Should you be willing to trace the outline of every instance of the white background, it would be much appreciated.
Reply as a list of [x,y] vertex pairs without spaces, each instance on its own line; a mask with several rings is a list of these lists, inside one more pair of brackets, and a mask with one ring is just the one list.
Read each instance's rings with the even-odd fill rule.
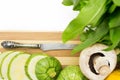
[[62,0],[0,0],[0,31],[63,31],[71,20],[77,16],[78,12],[76,12],[72,10],[72,5],[71,7],[62,5]]

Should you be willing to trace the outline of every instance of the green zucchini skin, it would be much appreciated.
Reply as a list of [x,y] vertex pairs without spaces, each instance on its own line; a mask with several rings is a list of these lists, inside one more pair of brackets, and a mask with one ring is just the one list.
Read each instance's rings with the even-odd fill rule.
[[13,51],[15,52],[12,52],[5,56],[3,60],[2,59],[1,67],[1,71],[2,77],[6,80],[8,80],[8,75],[7,77],[8,72],[9,64],[12,59],[17,55],[21,53],[22,52],[17,51]]
[[[22,79],[29,80],[56,80],[59,74],[62,69],[62,66],[60,62],[54,57],[49,56],[45,54],[38,53],[32,54],[31,55],[23,52],[13,51],[8,51],[10,52],[5,52],[4,57],[6,57],[13,53],[15,54],[15,52],[18,52],[15,56],[11,55],[12,56],[10,60],[8,65],[8,69],[7,74],[4,75],[7,75],[8,79],[9,80],[24,80]],[[0,80],[4,80],[1,76],[0,79]],[[33,72],[31,75],[30,72],[31,72],[33,71]],[[35,62],[35,63],[33,66],[32,64]],[[33,67],[30,67],[31,66]],[[32,69],[34,70],[31,70]],[[32,71],[29,71],[30,70]]]
[[81,73],[83,72],[81,72],[79,67],[74,65],[70,65],[70,66],[65,67],[60,73],[56,80],[89,80]]
[[3,79],[1,71],[1,68],[3,60],[6,56],[13,52],[14,51],[6,51],[0,54],[0,79]]
[[35,67],[35,73],[38,79],[39,80],[56,80],[57,77],[62,69],[61,63],[56,59],[57,58],[51,57],[50,56],[45,58],[44,58],[38,61]]
[[[9,65],[8,72],[8,77],[9,79],[7,80],[29,80],[29,79],[25,72],[25,64],[28,59],[31,55],[26,53],[22,53],[17,55],[11,60],[11,61]],[[13,69],[13,67],[14,67],[14,68]]]
[[48,57],[48,55],[40,53],[34,53],[36,54],[32,54],[27,61],[25,66],[25,70],[26,74],[29,78],[30,80],[34,80],[32,79],[37,80],[38,80],[35,73],[35,67],[37,62],[43,58]]

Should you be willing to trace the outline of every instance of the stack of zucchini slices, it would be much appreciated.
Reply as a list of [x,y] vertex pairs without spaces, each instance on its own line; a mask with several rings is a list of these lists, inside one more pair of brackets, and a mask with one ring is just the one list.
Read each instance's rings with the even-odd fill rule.
[[0,80],[56,80],[56,79],[58,75],[62,69],[62,67],[59,61],[55,58],[42,53],[40,53],[30,54],[18,51],[6,51],[8,52],[4,52],[0,54]]

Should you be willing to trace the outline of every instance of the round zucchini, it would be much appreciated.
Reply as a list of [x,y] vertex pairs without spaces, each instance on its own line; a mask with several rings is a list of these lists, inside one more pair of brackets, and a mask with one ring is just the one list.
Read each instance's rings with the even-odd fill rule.
[[26,72],[26,73],[30,79],[31,80],[38,80],[35,74],[35,67],[38,61],[48,56],[40,54],[32,54],[32,55],[28,60],[26,64],[26,70],[25,68]]
[[64,68],[60,73],[57,79],[55,80],[88,80],[82,73],[80,70],[81,69],[77,66],[68,66]]
[[56,80],[56,79],[58,75],[62,69],[62,67],[60,63],[56,58],[52,57],[49,56],[49,57],[44,58],[38,61],[35,67],[35,73],[38,80]]

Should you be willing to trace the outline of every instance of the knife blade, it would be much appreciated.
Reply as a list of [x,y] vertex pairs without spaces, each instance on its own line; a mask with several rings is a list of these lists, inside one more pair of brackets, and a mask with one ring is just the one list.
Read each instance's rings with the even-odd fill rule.
[[44,51],[53,50],[68,50],[72,49],[76,46],[79,44],[72,44],[68,43],[70,44],[66,43],[68,44],[60,43],[48,43],[34,44],[30,44],[20,43],[12,41],[3,41],[1,44],[2,47],[4,48],[8,48],[12,49],[13,48],[39,48]]

